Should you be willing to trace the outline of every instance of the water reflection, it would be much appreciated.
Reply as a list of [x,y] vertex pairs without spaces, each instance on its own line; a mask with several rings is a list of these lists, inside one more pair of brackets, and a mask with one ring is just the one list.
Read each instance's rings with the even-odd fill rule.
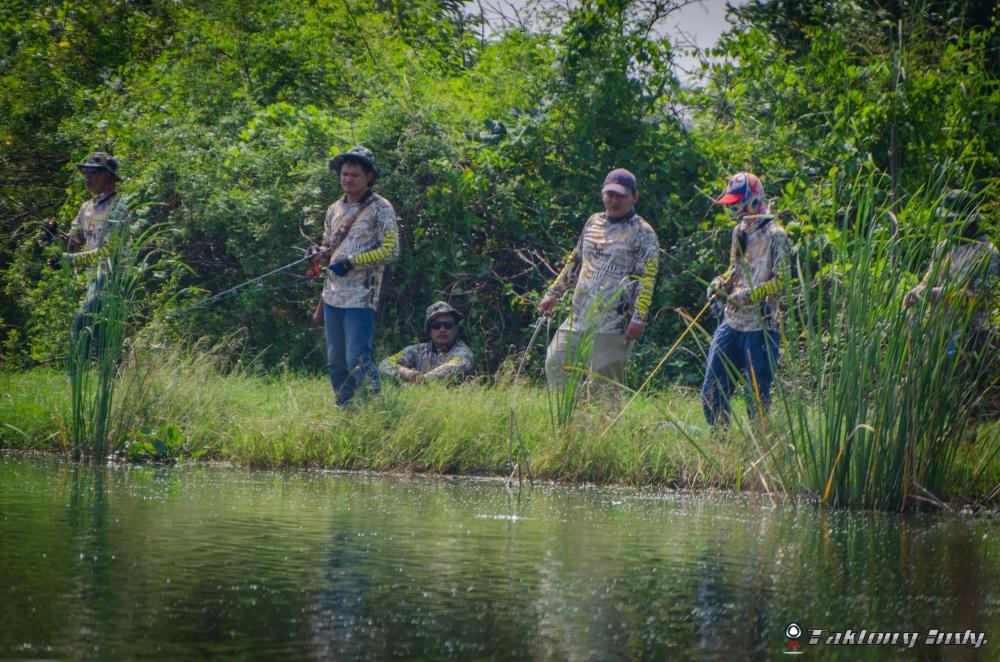
[[[512,492],[497,483],[309,473],[262,473],[213,469],[95,468],[0,455],[0,576],[6,594],[0,602],[0,657],[71,656],[93,658],[242,656],[314,659],[426,658],[609,659],[762,659],[781,654],[784,628],[793,619],[808,628],[925,631],[931,629],[1000,631],[1000,571],[995,540],[1000,528],[996,520],[817,511],[811,507],[770,508],[751,500],[630,491],[546,487]],[[886,649],[821,650],[822,659],[880,659]],[[984,651],[927,649],[918,658],[974,659]]]

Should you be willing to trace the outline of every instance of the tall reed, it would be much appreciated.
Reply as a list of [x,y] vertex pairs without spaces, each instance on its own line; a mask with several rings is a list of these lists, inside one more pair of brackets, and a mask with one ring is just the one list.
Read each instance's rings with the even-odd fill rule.
[[[840,204],[844,212],[839,236],[822,268],[813,268],[808,256],[824,255],[819,241],[806,237],[800,247],[795,295],[785,329],[786,353],[779,395],[779,412],[791,443],[781,444],[781,464],[791,468],[800,483],[812,489],[828,505],[904,510],[943,496],[977,404],[996,383],[985,362],[977,359],[967,347],[975,312],[960,283],[946,283],[941,303],[932,304],[926,297],[910,308],[903,307],[904,295],[916,282],[908,273],[921,273],[935,244],[952,241],[958,230],[933,218],[934,210],[941,197],[943,181],[933,182],[909,200],[899,213],[909,231],[900,234],[893,214],[878,200],[879,182],[872,177],[845,188]],[[935,277],[942,274],[940,260],[931,267]]]
[[[73,460],[88,459],[97,463],[124,440],[118,438],[130,427],[122,420],[128,417],[130,405],[115,407],[115,401],[123,376],[127,331],[135,313],[144,271],[152,254],[148,249],[157,234],[156,227],[131,236],[126,221],[113,230],[97,268],[97,285],[92,295],[92,305],[86,313],[72,313],[73,324],[77,314],[84,315],[82,326],[71,340],[68,355],[68,369],[71,392],[68,439]],[[140,399],[143,391],[141,380],[132,380],[129,396]]]

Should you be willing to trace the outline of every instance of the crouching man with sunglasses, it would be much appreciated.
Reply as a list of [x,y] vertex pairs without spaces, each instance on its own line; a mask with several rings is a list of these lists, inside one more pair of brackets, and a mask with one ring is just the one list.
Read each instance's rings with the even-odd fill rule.
[[457,310],[445,302],[437,302],[428,307],[425,317],[424,332],[430,337],[430,342],[411,345],[394,355],[382,361],[379,367],[380,372],[387,377],[414,383],[433,380],[452,381],[460,380],[472,374],[474,369],[474,360],[472,352],[464,342],[458,339],[458,323],[461,317]]

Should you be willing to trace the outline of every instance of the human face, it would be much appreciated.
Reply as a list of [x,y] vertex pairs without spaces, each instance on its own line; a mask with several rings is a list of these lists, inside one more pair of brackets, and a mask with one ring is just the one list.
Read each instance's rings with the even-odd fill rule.
[[[443,314],[433,317],[430,323],[430,334],[432,342],[440,349],[447,349],[454,343],[458,333],[458,328],[457,321],[453,314]],[[433,328],[437,322],[451,322],[452,324],[450,329],[443,326],[439,328]]]
[[374,173],[366,173],[362,165],[355,162],[348,161],[341,165],[339,176],[341,186],[349,202],[354,202],[360,199],[367,190],[374,176]]
[[83,171],[84,180],[87,191],[93,195],[97,195],[105,192],[113,186],[114,180],[113,175],[107,170],[103,168],[84,168]]
[[638,191],[623,195],[611,190],[607,190],[602,193],[602,199],[607,215],[615,217],[620,217],[629,213],[633,208],[639,197]]

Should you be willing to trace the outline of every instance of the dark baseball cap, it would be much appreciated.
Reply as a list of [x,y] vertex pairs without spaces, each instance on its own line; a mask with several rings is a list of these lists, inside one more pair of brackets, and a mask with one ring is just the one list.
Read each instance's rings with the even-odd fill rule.
[[622,168],[612,170],[608,173],[604,181],[602,192],[612,191],[621,195],[627,195],[637,193],[637,181],[635,176],[629,171]]

